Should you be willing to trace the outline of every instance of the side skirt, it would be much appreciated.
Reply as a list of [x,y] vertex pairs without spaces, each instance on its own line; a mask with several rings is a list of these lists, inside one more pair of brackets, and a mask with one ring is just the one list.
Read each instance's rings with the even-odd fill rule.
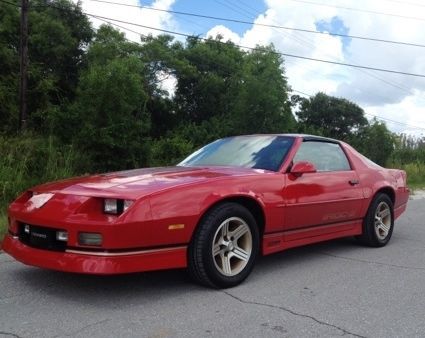
[[262,255],[266,255],[291,248],[328,240],[344,237],[359,235],[362,233],[362,226],[363,220],[359,219],[340,223],[336,223],[286,231],[263,235]]

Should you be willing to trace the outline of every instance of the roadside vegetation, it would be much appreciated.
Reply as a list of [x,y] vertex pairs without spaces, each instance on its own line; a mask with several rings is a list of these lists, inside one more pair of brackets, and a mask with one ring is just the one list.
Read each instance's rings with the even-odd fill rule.
[[404,169],[407,173],[409,186],[413,189],[421,189],[425,188],[425,137],[421,138],[415,138],[404,135],[400,135],[397,139],[395,146],[388,161],[388,166],[391,167]]
[[39,183],[76,175],[146,166],[156,166],[174,164],[201,145],[220,137],[239,134],[299,132],[323,135],[347,141],[380,165],[403,168],[408,172],[409,184],[416,188],[425,186],[425,141],[392,134],[383,122],[366,120],[363,109],[353,102],[321,93],[308,98],[295,95],[288,86],[283,59],[272,46],[258,46],[257,50],[245,51],[218,36],[205,41],[194,37],[178,42],[170,36],[144,37],[137,43],[126,40],[124,35],[111,26],[104,25],[95,31],[78,5],[66,0],[32,0],[30,9],[28,118],[25,132],[18,131],[19,29],[19,8],[6,3],[0,3],[0,166],[0,239],[6,228],[6,206],[22,191]]

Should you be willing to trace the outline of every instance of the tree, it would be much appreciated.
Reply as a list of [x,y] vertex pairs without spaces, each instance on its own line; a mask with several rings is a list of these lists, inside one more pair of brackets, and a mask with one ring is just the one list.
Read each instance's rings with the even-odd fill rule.
[[19,57],[18,53],[19,47],[19,9],[12,5],[0,2],[0,90],[0,131],[9,131],[16,130],[18,123],[18,99],[19,77]]
[[43,131],[51,130],[50,120],[51,114],[63,109],[74,98],[80,72],[83,66],[83,58],[88,44],[93,36],[93,30],[87,16],[83,14],[80,5],[67,0],[35,0],[30,3],[32,9],[29,14],[29,89],[28,95],[29,124],[32,129]]
[[194,38],[188,38],[184,49],[177,51],[176,57],[184,62],[175,65],[176,71],[177,84],[174,101],[176,106],[176,110],[180,118],[185,121],[199,123],[215,116],[219,116],[228,115],[231,111],[237,93],[241,85],[241,76],[244,52],[231,42],[223,42],[221,37],[217,35],[217,38],[204,41]]
[[142,46],[139,44],[134,42],[128,41],[123,33],[109,25],[104,24],[99,27],[92,40],[87,51],[85,58],[88,65],[105,65],[114,59],[123,58],[130,56],[134,56],[140,58],[142,54]]
[[140,58],[145,63],[145,85],[148,95],[147,108],[151,113],[151,136],[154,138],[160,138],[176,127],[180,122],[180,118],[176,110],[176,105],[174,104],[172,88],[170,93],[164,86],[165,81],[172,81],[176,79],[176,69],[183,71],[184,68],[189,67],[186,62],[177,57],[184,47],[182,43],[173,41],[173,37],[166,35],[161,35],[156,37],[148,36],[142,38],[143,44]]
[[395,148],[396,138],[394,134],[390,132],[384,123],[374,119],[371,124],[362,128],[356,137],[352,138],[351,143],[355,148],[376,163],[382,166],[386,165]]
[[238,134],[261,133],[268,133],[275,132],[279,133],[291,131],[295,125],[295,120],[291,112],[291,107],[288,98],[288,86],[284,71],[282,58],[272,46],[262,48],[257,45],[257,49],[243,55],[243,63],[240,84],[237,88],[237,92],[233,93],[236,99],[230,113],[234,116],[233,123],[233,132]]
[[330,96],[323,93],[318,93],[310,98],[299,98],[300,106],[297,115],[300,123],[321,131],[326,136],[344,140],[348,139],[353,133],[355,134],[363,127],[367,126],[368,122],[364,115],[363,109],[354,103],[346,99]]
[[134,56],[113,60],[103,65],[92,65],[82,74],[76,100],[69,113],[80,122],[75,140],[81,150],[88,155],[91,163],[91,169],[97,171],[113,170],[131,168],[148,164],[149,155],[147,139],[150,126],[149,115],[145,108],[147,97],[143,87],[143,79],[140,74],[143,70],[143,64]]
[[146,107],[148,96],[146,90],[145,75],[145,65],[140,59],[140,45],[126,40],[123,34],[109,26],[100,26],[93,41],[89,46],[86,57],[88,68],[81,73],[76,98],[71,107],[56,119],[57,131],[62,135],[64,140],[73,140],[87,155],[90,161],[89,169],[99,171],[122,169],[138,166],[147,165],[149,158],[149,147],[150,115]]
[[[50,121],[51,115],[61,109],[74,99],[75,92],[87,45],[91,40],[93,33],[89,20],[82,12],[79,5],[67,0],[33,0],[31,4],[29,15],[29,41],[28,96],[29,125],[32,129],[42,132],[48,132],[50,128]],[[16,130],[18,117],[19,57],[19,8],[10,4],[0,3],[0,99],[2,103],[0,109],[0,130],[9,131]]]

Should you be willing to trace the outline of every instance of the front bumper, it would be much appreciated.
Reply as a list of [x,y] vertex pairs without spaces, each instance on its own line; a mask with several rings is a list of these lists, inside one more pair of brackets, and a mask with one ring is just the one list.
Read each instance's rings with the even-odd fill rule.
[[53,270],[78,273],[104,275],[119,274],[177,268],[183,268],[187,266],[187,246],[180,246],[131,251],[109,252],[105,251],[95,252],[80,250],[68,250],[62,252],[43,250],[30,247],[22,243],[17,237],[7,234],[2,244],[2,249],[17,260],[25,264]]

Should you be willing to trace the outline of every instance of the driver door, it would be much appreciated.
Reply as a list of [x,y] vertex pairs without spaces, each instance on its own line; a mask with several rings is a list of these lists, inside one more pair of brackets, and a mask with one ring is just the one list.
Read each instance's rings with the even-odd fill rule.
[[285,231],[295,230],[305,228],[313,228],[328,225],[337,225],[360,219],[363,199],[363,192],[356,172],[352,169],[345,153],[338,143],[319,141],[304,141],[301,145],[293,159],[293,163],[300,161],[307,161],[312,163],[316,166],[317,172],[304,174],[298,177],[290,173],[287,173],[286,185],[283,192],[283,198],[285,202],[285,208],[284,227]]

